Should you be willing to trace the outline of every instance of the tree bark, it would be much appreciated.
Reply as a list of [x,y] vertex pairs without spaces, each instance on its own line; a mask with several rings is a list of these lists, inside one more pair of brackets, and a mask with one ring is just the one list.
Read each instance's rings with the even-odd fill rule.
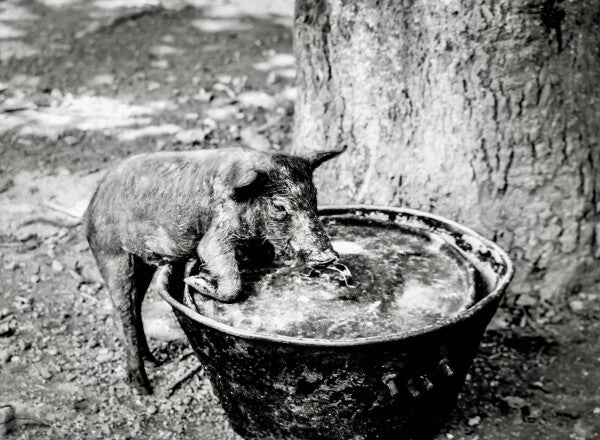
[[583,275],[600,269],[600,1],[594,0],[563,1],[559,0],[297,0],[294,27],[298,77],[294,150],[299,152],[348,144],[349,151],[326,165],[316,176],[322,203],[359,202],[407,206],[451,217],[493,239],[509,251],[518,266],[512,291],[537,294],[539,299],[558,299],[578,286]]

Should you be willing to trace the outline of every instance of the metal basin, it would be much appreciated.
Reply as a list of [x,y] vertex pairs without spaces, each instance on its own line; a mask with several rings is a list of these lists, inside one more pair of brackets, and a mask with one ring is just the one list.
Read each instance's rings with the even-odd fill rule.
[[427,438],[437,431],[452,410],[485,329],[495,312],[513,273],[513,266],[505,252],[496,245],[468,228],[440,217],[409,209],[357,205],[338,207],[324,207],[319,211],[322,216],[357,216],[372,217],[426,229],[453,244],[476,268],[476,304],[456,317],[417,331],[382,337],[371,337],[349,340],[332,340],[260,335],[234,328],[201,315],[183,305],[183,268],[162,268],[158,280],[159,293],[172,307],[193,348],[200,359],[234,430],[246,439],[294,440],[339,439],[355,440]]

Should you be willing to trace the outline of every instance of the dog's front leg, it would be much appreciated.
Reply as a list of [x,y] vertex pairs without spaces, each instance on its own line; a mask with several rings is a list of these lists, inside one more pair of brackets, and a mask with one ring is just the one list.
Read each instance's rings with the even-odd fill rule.
[[204,261],[207,271],[217,280],[217,288],[212,295],[210,292],[202,292],[222,302],[231,302],[236,300],[240,295],[242,286],[242,282],[236,258],[235,248],[231,240],[214,230],[209,230],[200,241],[197,250],[199,257]]

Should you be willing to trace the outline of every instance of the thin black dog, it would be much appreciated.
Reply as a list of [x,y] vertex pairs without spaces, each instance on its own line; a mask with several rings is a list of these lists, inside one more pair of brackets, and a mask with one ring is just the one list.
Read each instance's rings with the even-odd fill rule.
[[245,240],[266,240],[279,250],[290,247],[311,265],[324,265],[336,260],[337,256],[317,215],[317,194],[312,178],[313,170],[325,161],[338,155],[346,149],[318,152],[306,157],[272,154],[239,148],[225,148],[190,152],[164,152],[131,157],[110,169],[100,183],[89,205],[84,221],[89,244],[108,289],[122,332],[127,355],[127,370],[130,381],[141,391],[152,392],[144,367],[144,360],[154,360],[147,343],[141,318],[141,305],[156,267],[162,264],[183,263],[192,258],[200,257],[206,268],[216,281],[216,289],[205,293],[221,301],[234,301],[241,294],[241,279],[235,252],[237,246]]

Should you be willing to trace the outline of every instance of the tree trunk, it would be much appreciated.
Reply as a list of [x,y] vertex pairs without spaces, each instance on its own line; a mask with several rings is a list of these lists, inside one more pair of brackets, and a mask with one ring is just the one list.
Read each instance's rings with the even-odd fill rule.
[[592,0],[563,1],[559,0],[297,0],[295,15],[295,48],[298,64],[298,92],[294,148],[295,152],[348,145],[348,152],[326,165],[316,176],[322,203],[359,202],[405,206],[442,214],[473,228],[509,250],[518,268],[512,291],[534,293],[543,299],[557,299],[578,286],[581,275],[600,268],[600,1]]

